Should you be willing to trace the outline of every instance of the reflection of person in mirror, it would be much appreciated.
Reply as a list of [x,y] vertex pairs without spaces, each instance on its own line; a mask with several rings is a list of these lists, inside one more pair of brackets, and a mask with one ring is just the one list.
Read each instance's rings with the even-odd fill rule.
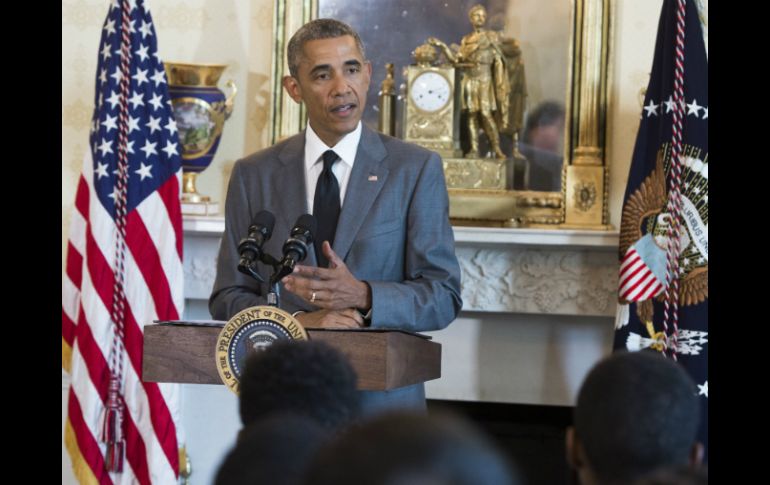
[[520,147],[520,151],[529,162],[528,181],[525,188],[529,190],[548,191],[560,191],[563,160],[563,142],[565,122],[565,109],[559,102],[545,101],[532,110],[528,115]]

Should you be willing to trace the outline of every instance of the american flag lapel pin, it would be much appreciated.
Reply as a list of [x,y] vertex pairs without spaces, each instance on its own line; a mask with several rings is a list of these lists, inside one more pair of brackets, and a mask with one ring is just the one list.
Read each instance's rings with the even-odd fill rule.
[[368,177],[368,181],[372,182],[376,182],[378,179],[377,175],[369,175]]

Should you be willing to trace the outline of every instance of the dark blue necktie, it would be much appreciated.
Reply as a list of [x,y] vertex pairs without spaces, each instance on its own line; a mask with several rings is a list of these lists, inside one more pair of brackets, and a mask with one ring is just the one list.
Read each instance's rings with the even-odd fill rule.
[[318,263],[318,267],[328,267],[328,261],[322,252],[322,243],[326,240],[331,246],[333,243],[340,211],[340,191],[337,179],[332,171],[332,166],[340,158],[333,150],[328,150],[322,154],[323,162],[323,170],[318,179],[315,192],[313,208],[313,214],[317,221],[317,233],[314,241]]

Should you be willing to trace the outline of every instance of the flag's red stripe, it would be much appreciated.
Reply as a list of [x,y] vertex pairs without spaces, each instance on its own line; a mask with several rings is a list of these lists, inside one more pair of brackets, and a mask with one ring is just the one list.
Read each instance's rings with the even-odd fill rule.
[[75,200],[75,207],[80,213],[84,219],[88,220],[89,212],[89,186],[84,176],[81,174],[78,184]]
[[130,413],[126,411],[124,413],[126,449],[126,459],[130,464],[135,476],[141,485],[151,485],[147,459],[146,447],[143,440]]
[[95,388],[102,403],[106,403],[110,376],[110,372],[106,362],[106,358],[103,354],[101,349],[95,339],[85,314],[81,307],[79,321],[76,330],[76,337],[80,356],[86,366],[90,380]]
[[91,231],[90,222],[86,234],[86,251],[88,255],[86,262],[88,270],[93,285],[103,304],[109,313],[113,303],[114,278],[114,274],[103,254],[102,250],[95,240]]
[[628,286],[625,292],[620,296],[627,300],[630,295],[634,294],[635,295],[631,298],[635,300],[638,295],[637,289],[652,275],[648,271],[644,276],[638,280],[632,285]]
[[639,265],[639,267],[634,270],[627,275],[621,282],[620,287],[622,288],[626,286],[630,280],[640,272],[647,269],[647,268],[643,263]]
[[75,335],[75,324],[67,315],[63,309],[62,312],[62,337],[71,349],[74,345]]
[[[647,293],[653,285],[658,286],[657,278],[653,275],[651,275],[651,277],[648,282],[642,290],[641,293],[643,295],[647,294]],[[645,298],[646,299],[654,295],[654,293]]]
[[81,254],[76,249],[71,242],[68,241],[66,271],[67,275],[75,287],[79,290],[81,286],[82,274],[82,263],[83,259]]
[[179,202],[179,184],[176,176],[172,176],[164,184],[159,187],[158,193],[165,206],[174,230],[178,255],[181,261],[183,257],[183,234],[182,221],[181,206]]
[[[175,426],[166,402],[159,388],[157,383],[145,382],[142,378],[142,383],[150,409],[150,418],[156,436],[162,447],[173,470],[178,471],[178,453]],[[124,343],[129,357],[137,375],[142,376],[142,356],[143,334],[137,323],[129,305],[126,314],[125,336]]]
[[112,482],[105,468],[104,460],[97,442],[83,419],[81,409],[76,395],[70,386],[68,402],[68,419],[73,430],[81,456],[89,467],[100,484],[107,485],[112,485]]
[[138,212],[134,210],[127,215],[127,228],[126,243],[138,268],[143,276],[152,297],[158,319],[179,319],[177,310],[174,305],[168,280],[164,270],[157,250]]

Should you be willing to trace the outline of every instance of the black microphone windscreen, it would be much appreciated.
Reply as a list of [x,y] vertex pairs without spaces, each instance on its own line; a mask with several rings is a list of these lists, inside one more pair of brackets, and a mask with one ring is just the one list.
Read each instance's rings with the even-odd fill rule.
[[263,210],[257,213],[252,222],[252,226],[260,225],[266,228],[267,230],[266,238],[270,239],[275,223],[275,217],[270,211]]
[[317,227],[317,222],[316,218],[312,215],[308,214],[302,214],[297,220],[294,226],[296,228],[303,228],[309,230],[311,234],[315,235]]

